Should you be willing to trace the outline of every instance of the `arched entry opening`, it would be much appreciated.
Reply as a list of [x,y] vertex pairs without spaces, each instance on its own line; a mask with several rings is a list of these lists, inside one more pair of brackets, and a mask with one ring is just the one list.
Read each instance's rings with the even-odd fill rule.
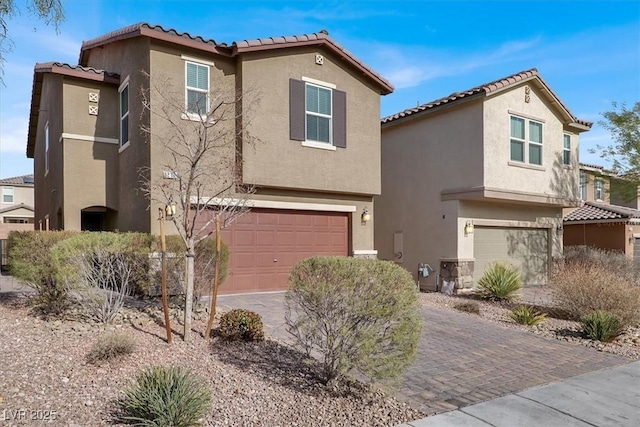
[[81,231],[113,231],[115,228],[117,211],[101,206],[91,206],[81,210]]

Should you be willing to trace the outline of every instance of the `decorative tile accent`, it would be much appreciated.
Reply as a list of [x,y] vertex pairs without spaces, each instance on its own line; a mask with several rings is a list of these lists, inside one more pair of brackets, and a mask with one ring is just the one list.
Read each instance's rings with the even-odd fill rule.
[[98,106],[92,105],[90,105],[88,111],[89,115],[98,115]]
[[323,65],[324,61],[324,59],[323,55],[317,54],[315,56],[315,63],[318,65]]
[[89,102],[91,102],[95,103],[99,102],[99,93],[91,92],[89,94]]

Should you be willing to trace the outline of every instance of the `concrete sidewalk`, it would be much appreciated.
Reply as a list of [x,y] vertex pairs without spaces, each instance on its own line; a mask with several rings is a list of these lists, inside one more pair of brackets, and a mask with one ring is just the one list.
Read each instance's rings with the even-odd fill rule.
[[640,361],[626,365],[605,369],[541,387],[537,387],[452,411],[404,424],[397,427],[438,427],[455,426],[482,427],[493,426],[516,427],[543,426],[547,427],[592,426],[640,426]]

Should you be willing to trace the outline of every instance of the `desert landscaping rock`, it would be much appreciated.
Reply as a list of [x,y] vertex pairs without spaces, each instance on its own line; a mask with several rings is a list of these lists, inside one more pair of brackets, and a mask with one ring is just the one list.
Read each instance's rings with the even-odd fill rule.
[[[133,380],[141,369],[155,365],[183,366],[191,369],[206,379],[212,392],[213,401],[211,410],[204,419],[204,424],[210,426],[301,426],[320,425],[343,426],[390,426],[424,417],[423,413],[360,383],[344,381],[329,388],[317,382],[308,361],[285,345],[273,340],[255,343],[228,343],[214,337],[208,342],[201,337],[206,325],[206,311],[202,311],[202,320],[194,322],[195,333],[192,342],[184,343],[176,333],[171,347],[164,340],[164,326],[155,320],[161,310],[149,310],[153,314],[126,312],[127,320],[119,325],[99,325],[67,320],[44,321],[34,317],[22,298],[9,300],[0,295],[0,372],[0,410],[55,411],[56,420],[48,424],[59,426],[88,426],[115,425],[114,410],[124,388]],[[86,362],[86,355],[99,338],[115,328],[135,339],[137,348],[133,355],[93,365]],[[42,421],[27,420],[3,425],[43,425]],[[174,320],[173,330],[181,330],[181,325]]]

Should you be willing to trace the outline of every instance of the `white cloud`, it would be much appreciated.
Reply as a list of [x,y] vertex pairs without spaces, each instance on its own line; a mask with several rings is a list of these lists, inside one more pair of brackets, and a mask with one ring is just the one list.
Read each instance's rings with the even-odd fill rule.
[[0,131],[0,153],[25,153],[26,149],[28,124],[27,114],[22,114],[24,115],[13,117],[3,117],[2,119]]

